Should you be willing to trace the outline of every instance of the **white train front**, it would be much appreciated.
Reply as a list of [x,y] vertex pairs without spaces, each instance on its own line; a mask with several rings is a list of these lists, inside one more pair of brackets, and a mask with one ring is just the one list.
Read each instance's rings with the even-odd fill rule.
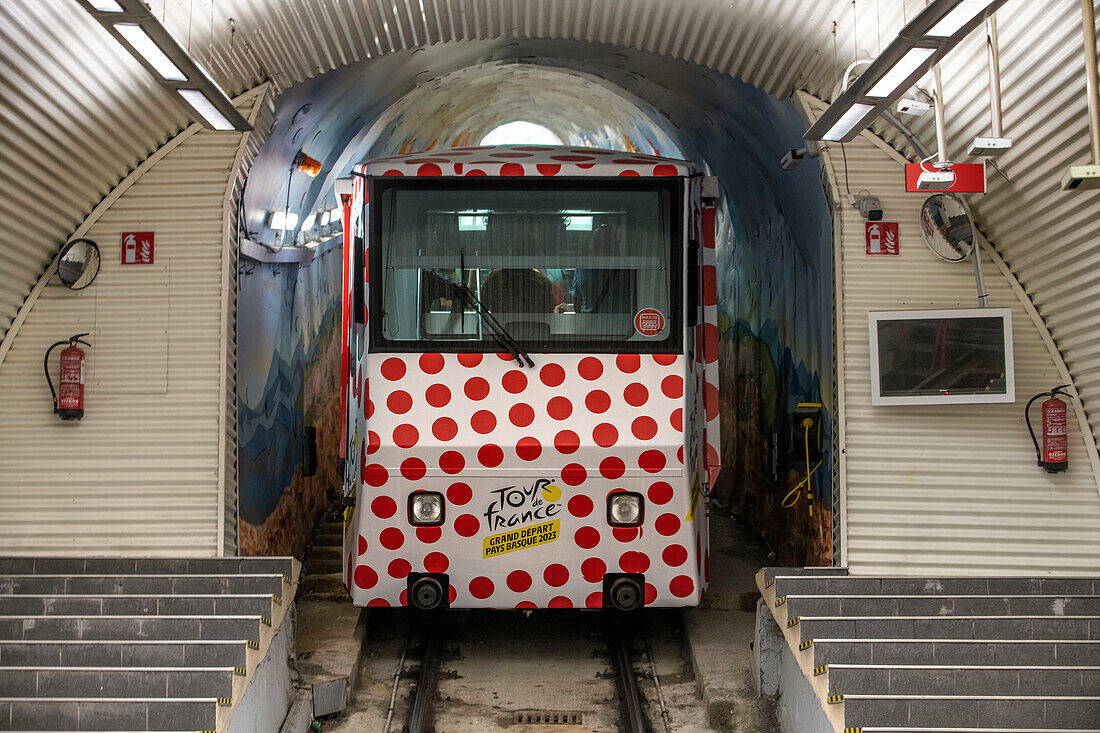
[[688,162],[620,152],[535,146],[462,148],[372,161],[356,168],[352,193],[344,197],[345,239],[344,336],[345,582],[356,605],[470,608],[586,608],[696,605],[708,581],[707,491],[719,471],[717,343],[713,210],[700,173]]

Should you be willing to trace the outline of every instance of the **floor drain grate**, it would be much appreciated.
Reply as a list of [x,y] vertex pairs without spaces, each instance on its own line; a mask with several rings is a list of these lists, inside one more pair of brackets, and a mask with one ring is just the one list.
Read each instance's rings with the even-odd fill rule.
[[515,711],[513,722],[519,724],[575,725],[583,725],[583,713],[578,711],[529,710]]

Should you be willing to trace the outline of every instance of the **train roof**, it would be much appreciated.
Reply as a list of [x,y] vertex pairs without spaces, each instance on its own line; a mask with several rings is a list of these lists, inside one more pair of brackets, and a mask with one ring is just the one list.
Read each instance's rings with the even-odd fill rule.
[[433,150],[429,152],[367,160],[358,167],[363,174],[373,176],[449,176],[453,177],[472,176],[566,176],[626,177],[687,176],[701,173],[700,169],[689,161],[619,151],[563,146],[503,145]]

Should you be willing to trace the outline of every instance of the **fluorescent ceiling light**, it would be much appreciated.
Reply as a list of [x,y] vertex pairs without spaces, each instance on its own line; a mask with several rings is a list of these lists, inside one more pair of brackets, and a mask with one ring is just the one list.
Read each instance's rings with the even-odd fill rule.
[[187,81],[187,77],[183,73],[165,54],[139,25],[128,23],[115,23],[114,28],[165,80],[174,81]]
[[590,215],[584,216],[573,215],[568,217],[566,228],[567,231],[592,231],[594,217]]
[[235,130],[235,125],[219,111],[204,93],[198,90],[180,89],[179,93],[188,104],[215,130]]
[[305,217],[302,223],[302,230],[307,231],[313,228],[316,220],[317,214],[315,213],[311,213]]
[[895,93],[902,84],[915,72],[921,67],[929,57],[936,53],[936,48],[930,48],[917,47],[910,50],[871,87],[866,96],[882,98],[896,96]]
[[292,213],[287,216],[283,210],[271,211],[269,227],[273,229],[278,230],[294,229],[297,224],[298,216],[296,213]]
[[90,0],[91,4],[97,11],[117,13],[123,12],[123,8],[118,3],[113,0]]
[[871,105],[860,103],[854,103],[841,117],[822,137],[823,140],[830,141],[837,141],[842,139],[875,108]]
[[975,17],[981,14],[994,0],[962,0],[956,7],[949,12],[934,26],[927,32],[928,36],[943,38],[948,38],[954,35]]

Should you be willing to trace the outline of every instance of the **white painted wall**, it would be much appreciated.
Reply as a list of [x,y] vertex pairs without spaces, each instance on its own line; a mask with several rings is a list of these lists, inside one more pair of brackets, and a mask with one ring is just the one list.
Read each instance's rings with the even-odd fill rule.
[[[0,368],[0,554],[103,555],[123,554],[213,556],[221,552],[225,490],[235,488],[235,425],[230,426],[232,343],[226,343],[237,264],[226,254],[229,195],[245,150],[242,134],[208,132],[195,125],[181,133],[132,173],[90,218],[95,220],[82,235],[98,242],[103,259],[98,279],[84,291],[69,291],[53,276],[26,313]],[[41,361],[48,345],[78,332],[89,332],[84,420],[65,423],[54,415]],[[155,265],[123,267],[120,263],[121,233],[129,231],[155,231]],[[247,118],[260,94],[249,93],[239,102]],[[58,349],[50,366],[56,383]]]
[[[839,288],[842,449],[841,470],[845,562],[854,574],[1015,575],[1094,573],[1100,562],[1100,499],[1092,434],[1070,407],[1070,467],[1067,473],[1050,476],[1035,466],[1035,453],[1023,419],[1023,407],[1031,396],[1066,381],[1044,338],[1045,330],[1032,319],[1026,296],[990,248],[982,253],[989,307],[1012,307],[1017,399],[1015,404],[883,407],[870,406],[869,310],[977,307],[971,263],[950,264],[937,259],[925,246],[917,221],[925,195],[905,193],[901,159],[865,133],[845,147],[847,170],[839,146],[833,145],[823,156],[838,204],[837,233]],[[866,256],[864,222],[858,211],[844,203],[846,187],[855,193],[865,188],[881,199],[887,220],[900,222],[901,255],[895,258]]]

